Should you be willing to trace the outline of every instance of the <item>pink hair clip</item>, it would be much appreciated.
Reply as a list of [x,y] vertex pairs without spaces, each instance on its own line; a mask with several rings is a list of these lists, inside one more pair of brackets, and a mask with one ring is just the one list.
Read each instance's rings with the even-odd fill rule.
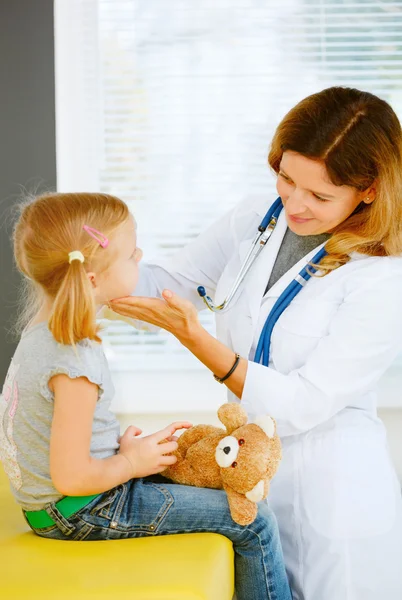
[[[99,243],[102,248],[107,248],[109,244],[109,241],[107,237],[97,230],[86,225],[84,225],[83,228],[89,235]],[[101,237],[96,237],[99,236]]]

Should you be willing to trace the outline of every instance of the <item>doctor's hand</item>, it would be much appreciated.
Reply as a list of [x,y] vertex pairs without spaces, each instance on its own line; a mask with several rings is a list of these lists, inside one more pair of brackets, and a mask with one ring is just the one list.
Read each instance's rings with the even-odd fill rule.
[[175,294],[169,290],[164,290],[162,294],[164,299],[143,297],[128,297],[112,300],[109,305],[112,310],[121,315],[146,322],[161,328],[171,333],[181,341],[185,339],[191,338],[193,332],[201,327],[199,322],[197,309],[191,302]]

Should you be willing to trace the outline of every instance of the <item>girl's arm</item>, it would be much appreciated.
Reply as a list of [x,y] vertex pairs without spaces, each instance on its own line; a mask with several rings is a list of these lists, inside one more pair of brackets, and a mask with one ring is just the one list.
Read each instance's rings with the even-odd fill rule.
[[165,439],[169,439],[178,429],[191,427],[189,422],[174,423],[158,433],[141,438],[137,437],[142,431],[133,426],[129,427],[121,439],[119,453],[104,459],[97,459],[90,456],[92,425],[98,394],[98,386],[84,377],[72,379],[62,373],[53,377],[49,382],[49,387],[54,395],[54,409],[50,445],[50,473],[54,485],[61,494],[72,496],[89,495],[104,492],[135,477],[141,477],[160,472],[176,461],[175,456],[165,456],[177,448],[176,440],[161,444]]
[[49,382],[49,387],[54,394],[54,409],[51,433],[50,448],[50,472],[53,483],[59,492],[64,495],[88,495],[103,492],[129,480],[132,476],[131,471],[131,466],[124,456],[117,454],[106,459],[95,459],[90,456],[90,447],[92,431],[92,425],[96,404],[98,400],[98,386],[82,376],[72,380],[66,375],[60,374],[52,378]]

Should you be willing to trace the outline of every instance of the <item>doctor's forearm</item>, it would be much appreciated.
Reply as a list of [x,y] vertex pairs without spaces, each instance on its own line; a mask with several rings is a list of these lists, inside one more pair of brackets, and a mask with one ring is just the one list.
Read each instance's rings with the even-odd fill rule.
[[[233,366],[235,359],[235,353],[230,349],[208,333],[202,326],[198,324],[184,336],[180,336],[179,341],[186,347],[214,374],[221,378],[225,376]],[[239,363],[232,375],[223,383],[241,400],[248,367],[248,361],[242,357]]]

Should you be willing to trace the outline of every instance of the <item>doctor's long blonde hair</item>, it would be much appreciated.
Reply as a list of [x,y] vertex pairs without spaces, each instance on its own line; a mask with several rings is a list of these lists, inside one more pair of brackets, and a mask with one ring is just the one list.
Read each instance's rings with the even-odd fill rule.
[[278,174],[282,154],[289,149],[311,159],[322,161],[333,184],[350,186],[360,191],[367,190],[375,181],[376,195],[372,204],[362,204],[344,222],[337,226],[326,245],[328,255],[319,263],[324,275],[349,261],[351,251],[373,256],[402,255],[402,132],[400,123],[394,111],[388,103],[372,94],[351,88],[331,87],[304,99],[288,112],[279,125],[273,138],[268,160],[272,169]]

